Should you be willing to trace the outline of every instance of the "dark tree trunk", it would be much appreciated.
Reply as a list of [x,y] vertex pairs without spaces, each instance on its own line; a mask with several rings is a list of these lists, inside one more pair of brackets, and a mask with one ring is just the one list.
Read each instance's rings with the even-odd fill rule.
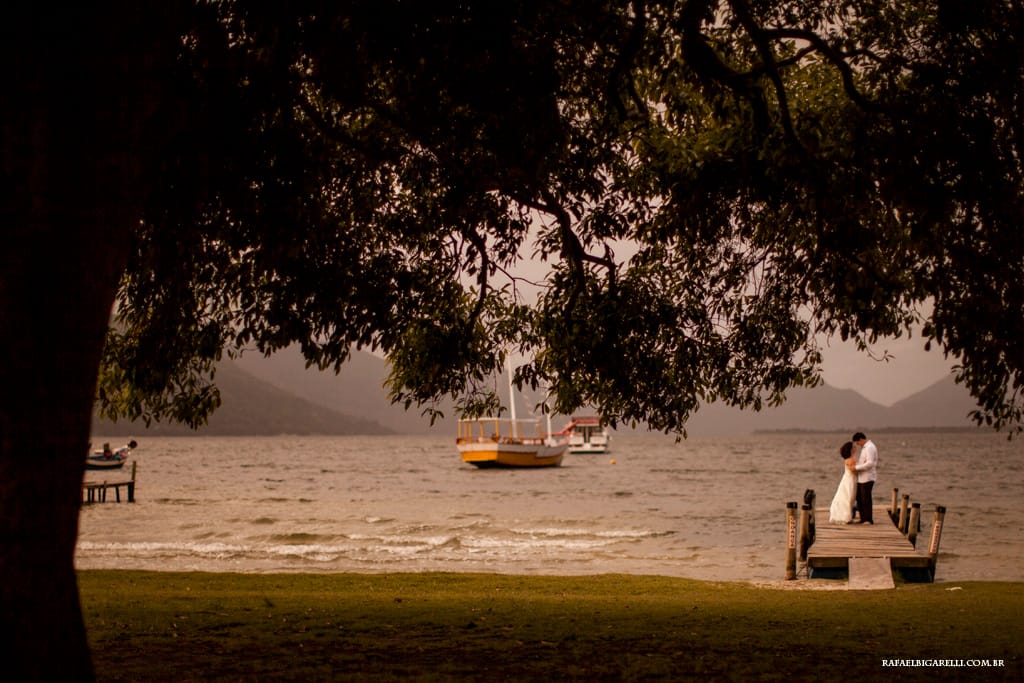
[[159,100],[153,87],[154,52],[171,44],[152,36],[151,22],[128,3],[101,8],[71,9],[47,6],[28,16],[7,17],[1,50],[5,72],[0,145],[0,235],[0,495],[0,659],[7,680],[88,680],[93,678],[73,564],[83,475],[99,360],[118,281],[128,254],[133,224],[140,219],[145,190],[143,126]]

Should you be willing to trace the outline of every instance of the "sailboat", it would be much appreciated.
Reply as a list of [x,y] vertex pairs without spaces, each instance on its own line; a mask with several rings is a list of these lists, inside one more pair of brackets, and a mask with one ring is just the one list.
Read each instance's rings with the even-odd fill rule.
[[482,468],[558,467],[562,462],[567,446],[566,439],[557,439],[551,434],[550,413],[547,417],[547,432],[542,431],[540,421],[536,419],[517,419],[511,365],[507,360],[510,404],[510,418],[490,417],[459,420],[456,444],[463,461]]

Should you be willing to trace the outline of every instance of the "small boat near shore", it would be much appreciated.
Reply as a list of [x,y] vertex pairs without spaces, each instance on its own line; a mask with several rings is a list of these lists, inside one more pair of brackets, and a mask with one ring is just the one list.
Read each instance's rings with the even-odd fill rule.
[[109,443],[104,444],[103,450],[97,450],[86,457],[86,470],[108,470],[121,469],[129,458],[133,449],[138,445],[136,441],[132,440],[127,444],[115,450],[112,450]]
[[573,416],[571,420],[559,434],[567,435],[568,442],[568,452],[572,454],[605,454],[611,451],[611,437],[606,426],[602,425],[599,417],[593,416]]

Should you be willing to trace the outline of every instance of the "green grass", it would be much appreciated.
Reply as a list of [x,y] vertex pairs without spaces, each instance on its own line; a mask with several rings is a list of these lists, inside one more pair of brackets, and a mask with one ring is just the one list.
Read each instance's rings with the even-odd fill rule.
[[[907,584],[888,591],[788,590],[650,576],[537,577],[472,574],[330,574],[274,575],[105,571],[81,571],[79,577],[83,609],[99,681],[324,680],[636,681],[647,680],[1024,680],[1024,591],[1019,583]],[[889,668],[882,659],[1004,659],[1001,668]]]

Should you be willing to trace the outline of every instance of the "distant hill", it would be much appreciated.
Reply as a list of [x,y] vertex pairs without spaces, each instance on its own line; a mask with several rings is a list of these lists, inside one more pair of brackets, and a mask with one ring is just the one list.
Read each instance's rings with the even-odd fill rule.
[[[307,369],[297,349],[287,349],[268,358],[253,353],[220,366],[216,377],[224,404],[197,433],[179,425],[158,424],[145,431],[139,424],[96,423],[94,433],[115,436],[149,434],[260,435],[287,434],[432,434],[455,435],[455,414],[450,402],[441,406],[446,416],[433,426],[415,409],[408,411],[389,402],[384,385],[388,367],[382,358],[357,350],[338,374]],[[968,428],[974,425],[966,416],[975,406],[967,391],[948,377],[890,407],[874,403],[853,390],[825,386],[791,391],[784,405],[758,412],[740,410],[717,404],[705,406],[692,417],[686,428],[690,435],[718,435],[787,430],[841,431],[904,428]],[[561,428],[567,418],[557,416],[552,423]],[[531,402],[520,401],[520,411]]]
[[388,374],[386,360],[365,351],[353,350],[351,358],[338,373],[306,368],[304,358],[295,346],[265,357],[257,353],[247,353],[235,361],[236,366],[251,375],[307,401],[332,409],[340,413],[379,423],[398,433],[415,434],[435,433],[456,434],[454,410],[450,402],[441,403],[440,408],[446,417],[431,426],[430,420],[414,407],[407,411],[391,403],[384,385]]
[[226,362],[218,366],[215,381],[221,393],[222,405],[210,418],[209,423],[196,430],[174,423],[154,423],[148,428],[141,422],[94,420],[93,433],[112,436],[167,435],[312,435],[378,435],[396,433],[394,429],[386,427],[372,420],[344,414],[300,397],[253,376],[232,363]]
[[953,374],[897,403],[888,410],[887,418],[889,426],[931,427],[935,426],[960,425],[968,426],[974,424],[967,415],[978,406],[965,387],[956,384]]
[[870,430],[904,428],[970,428],[974,423],[967,417],[975,404],[968,391],[956,383],[951,375],[889,407],[872,402],[855,391],[823,385],[812,389],[796,389],[789,393],[784,405],[758,412],[742,411],[720,405],[705,406],[693,417],[687,428],[689,433],[714,435],[760,431],[799,430],[830,431]]
[[821,431],[847,431],[853,428],[867,428],[885,423],[886,408],[867,399],[855,391],[823,385],[813,389],[799,388],[788,393],[786,401],[780,406],[759,411],[741,410],[720,404],[714,404],[702,407],[687,425],[687,432],[694,435],[714,435],[744,433],[760,431],[799,429]]

